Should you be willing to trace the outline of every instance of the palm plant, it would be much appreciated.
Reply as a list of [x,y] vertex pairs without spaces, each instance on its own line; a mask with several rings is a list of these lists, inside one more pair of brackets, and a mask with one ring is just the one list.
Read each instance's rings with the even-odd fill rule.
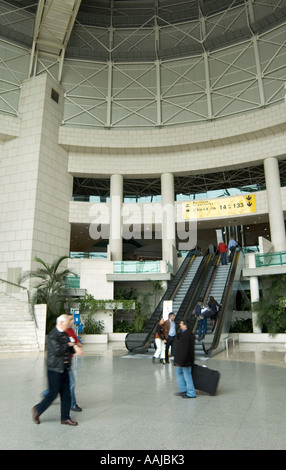
[[54,326],[56,317],[63,313],[64,303],[69,300],[66,290],[66,277],[69,275],[77,275],[70,270],[66,269],[59,271],[59,267],[63,260],[67,258],[67,256],[63,256],[55,260],[51,265],[44,262],[41,258],[35,257],[35,260],[43,266],[40,268],[23,272],[20,277],[19,284],[29,279],[33,279],[34,278],[38,280],[32,287],[31,298],[31,305],[40,304],[47,304],[47,320],[46,329],[48,333]]

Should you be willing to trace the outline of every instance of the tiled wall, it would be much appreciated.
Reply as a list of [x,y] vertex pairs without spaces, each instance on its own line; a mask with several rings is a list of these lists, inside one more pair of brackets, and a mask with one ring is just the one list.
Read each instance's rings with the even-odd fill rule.
[[[1,231],[1,275],[6,279],[8,265],[11,268],[21,266],[23,270],[34,268],[31,263],[36,255],[49,262],[62,255],[68,255],[69,251],[70,226],[68,222],[69,201],[72,195],[72,176],[67,173],[68,156],[67,151],[58,145],[57,141],[58,129],[62,119],[63,105],[62,89],[49,77],[44,75],[25,81],[22,86],[19,108],[19,118],[11,120],[17,125],[15,132],[15,138],[11,138],[11,131],[8,140],[3,143],[1,159],[1,212],[2,216]],[[56,87],[61,98],[58,104],[51,99],[51,87]],[[21,123],[20,131],[18,125],[19,119]]]
[[180,128],[153,130],[128,130],[122,131],[74,129],[61,127],[59,133],[59,143],[69,148],[69,171],[78,175],[85,175],[106,176],[117,173],[132,176],[157,176],[164,172],[182,173],[187,172],[200,172],[224,169],[228,169],[234,166],[261,163],[265,158],[285,155],[286,143],[286,104],[282,104],[226,120]]

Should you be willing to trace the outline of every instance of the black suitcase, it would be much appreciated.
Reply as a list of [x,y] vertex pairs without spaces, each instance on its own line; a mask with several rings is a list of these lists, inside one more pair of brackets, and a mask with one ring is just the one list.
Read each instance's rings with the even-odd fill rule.
[[193,364],[192,369],[192,376],[195,389],[202,391],[211,395],[215,395],[217,390],[218,383],[220,378],[220,372],[201,366],[197,364]]

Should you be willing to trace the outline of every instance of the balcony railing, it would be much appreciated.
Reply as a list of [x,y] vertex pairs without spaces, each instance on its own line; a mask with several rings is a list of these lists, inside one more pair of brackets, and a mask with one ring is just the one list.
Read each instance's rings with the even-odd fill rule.
[[66,281],[66,288],[69,289],[76,289],[80,288],[80,277],[72,276],[67,276]]
[[255,257],[256,267],[264,267],[273,266],[286,265],[286,252],[272,252],[274,253],[260,254],[256,254]]
[[115,261],[114,264],[114,273],[124,273],[128,274],[132,273],[136,274],[137,273],[160,273],[160,261]]
[[70,252],[70,258],[90,259],[102,259],[102,258],[106,259],[107,257],[107,252]]

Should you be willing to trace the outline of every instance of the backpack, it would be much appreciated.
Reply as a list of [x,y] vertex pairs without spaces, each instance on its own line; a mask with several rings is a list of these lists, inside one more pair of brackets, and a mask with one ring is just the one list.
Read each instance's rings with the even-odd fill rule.
[[201,316],[201,305],[197,305],[195,309],[195,314],[199,316],[200,314]]

